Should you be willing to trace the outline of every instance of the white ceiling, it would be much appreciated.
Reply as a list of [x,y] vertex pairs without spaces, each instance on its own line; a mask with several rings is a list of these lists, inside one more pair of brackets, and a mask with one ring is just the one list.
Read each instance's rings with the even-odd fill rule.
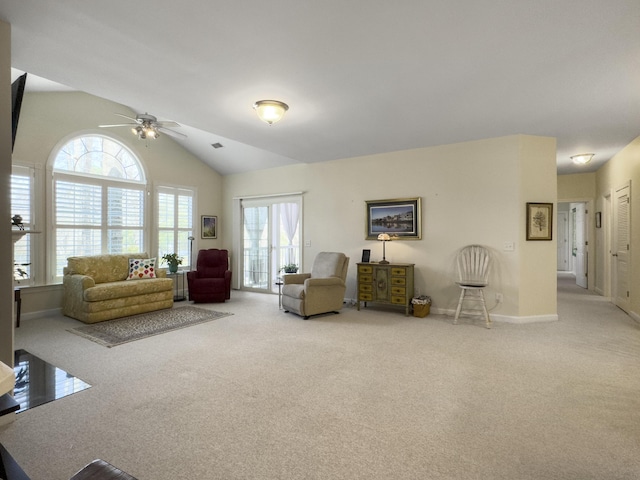
[[[290,164],[315,162],[515,134],[552,136],[558,138],[558,173],[593,171],[640,134],[640,0],[401,0],[394,2],[375,0],[324,0],[320,2],[293,0],[185,0],[113,0],[106,2],[31,0],[0,0],[0,18],[12,25],[12,67],[131,107],[135,112],[149,112],[161,119],[179,122],[189,139],[178,141],[223,175]],[[258,120],[251,106],[259,99],[278,99],[291,106],[283,121],[270,127]],[[568,156],[585,152],[597,154],[591,164],[580,168],[571,166]],[[214,142],[222,143],[224,148],[212,149]]]

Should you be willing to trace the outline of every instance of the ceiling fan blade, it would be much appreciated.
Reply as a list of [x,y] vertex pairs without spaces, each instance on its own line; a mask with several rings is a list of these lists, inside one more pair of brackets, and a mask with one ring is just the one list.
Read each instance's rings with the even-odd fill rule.
[[157,130],[170,136],[177,138],[187,138],[187,135],[177,132],[167,129],[163,127],[158,127]]
[[119,127],[127,127],[136,126],[139,124],[111,124],[107,125],[100,125],[98,126],[102,128]]
[[181,125],[173,121],[163,121],[159,122],[155,122],[158,127],[166,128],[164,127],[171,127],[175,128],[176,127],[180,127]]
[[118,113],[113,113],[116,115],[125,118],[134,122],[136,122],[136,124],[141,123],[141,121],[139,119],[135,118],[122,114]]

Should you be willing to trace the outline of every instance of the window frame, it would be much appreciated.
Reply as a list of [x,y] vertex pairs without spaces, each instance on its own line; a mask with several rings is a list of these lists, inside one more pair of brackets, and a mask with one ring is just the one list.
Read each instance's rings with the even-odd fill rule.
[[[162,260],[163,253],[179,253],[183,259],[183,263],[179,266],[179,270],[192,270],[193,254],[192,250],[195,237],[196,224],[195,220],[197,192],[195,187],[162,184],[156,186],[154,198],[155,209],[154,214],[154,222],[156,234],[156,248],[160,265],[167,265]],[[174,197],[174,204],[173,227],[162,226],[160,219],[161,209],[162,202],[160,200],[160,194],[171,195]],[[180,226],[179,209],[177,204],[180,196],[185,196],[191,199],[189,226]],[[165,252],[163,247],[161,247],[163,232],[173,231],[173,250]],[[180,243],[180,239],[186,232],[187,238],[182,240],[187,243],[181,248]]]
[[[121,229],[126,230],[140,230],[140,252],[147,252],[150,244],[150,238],[152,233],[148,227],[149,211],[149,191],[145,166],[140,157],[121,141],[111,136],[89,132],[74,134],[64,139],[53,149],[48,161],[49,169],[51,190],[47,204],[47,225],[49,234],[47,241],[48,270],[47,277],[50,283],[60,283],[62,279],[62,268],[59,260],[58,229],[65,226],[69,227],[93,229],[100,231],[100,254],[110,253],[108,240],[110,231]],[[116,176],[106,176],[101,174],[73,171],[68,169],[56,170],[56,160],[68,145],[76,141],[93,137],[97,137],[112,143],[118,148],[124,151],[133,161],[141,180],[133,180]],[[57,216],[57,184],[64,181],[79,185],[90,185],[99,187],[101,193],[100,216],[100,224],[88,226],[83,224],[59,224]],[[109,190],[115,188],[136,191],[140,192],[141,221],[139,225],[132,226],[122,225],[111,225],[109,214]],[[114,155],[106,151],[102,142],[102,150],[86,150],[89,154],[103,152],[117,159]],[[62,263],[67,264],[65,259]]]
[[[12,164],[11,177],[10,195],[11,215],[18,214],[23,217],[23,223],[25,231],[36,232],[35,223],[36,217],[35,212],[36,186],[35,167],[17,164]],[[25,260],[28,261],[28,265],[20,265],[29,267],[26,270],[28,277],[15,279],[15,263],[13,281],[14,287],[33,286],[36,282],[36,278],[39,272],[33,268],[38,245],[37,239],[35,233],[27,233],[22,237],[13,243],[13,261],[15,262],[16,248],[20,242],[26,241],[27,243]],[[23,194],[28,195],[28,212],[23,208],[16,208],[14,204],[14,177],[22,177],[28,179],[28,188],[19,190],[27,190]]]

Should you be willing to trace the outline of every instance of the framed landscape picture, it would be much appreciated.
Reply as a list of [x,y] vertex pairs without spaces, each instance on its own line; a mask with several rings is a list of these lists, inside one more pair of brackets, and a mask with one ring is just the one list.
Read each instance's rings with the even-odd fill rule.
[[375,241],[380,233],[388,233],[396,237],[400,240],[416,240],[421,239],[421,198],[416,198],[394,199],[384,200],[366,201],[366,239]]
[[217,216],[212,216],[202,215],[201,228],[201,238],[206,239],[217,239]]
[[552,240],[553,208],[553,203],[536,203],[530,202],[526,204],[526,240]]

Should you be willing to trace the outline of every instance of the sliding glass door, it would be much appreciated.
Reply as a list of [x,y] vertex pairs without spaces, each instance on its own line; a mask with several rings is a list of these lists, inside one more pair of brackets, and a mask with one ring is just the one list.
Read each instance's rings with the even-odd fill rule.
[[243,206],[243,287],[252,289],[265,290],[269,288],[269,281],[270,275],[269,268],[270,244],[269,246],[270,206]]
[[246,199],[241,200],[242,224],[242,283],[241,288],[267,292],[277,291],[276,282],[284,265],[294,264],[301,268],[300,236],[301,228],[301,196],[270,197]]

